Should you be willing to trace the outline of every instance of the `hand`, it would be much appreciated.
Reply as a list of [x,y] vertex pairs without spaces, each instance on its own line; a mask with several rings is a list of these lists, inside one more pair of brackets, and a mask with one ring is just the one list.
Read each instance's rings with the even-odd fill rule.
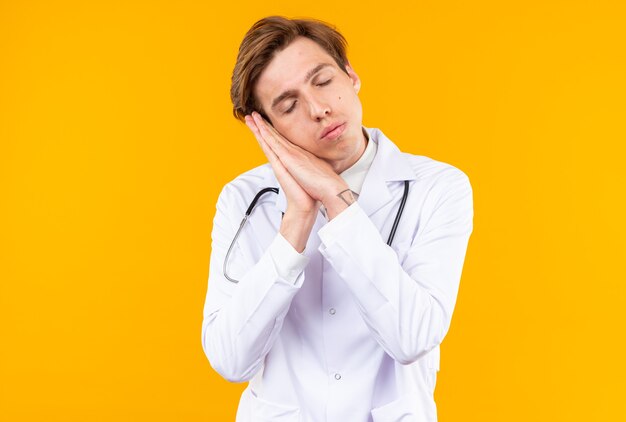
[[297,182],[287,170],[281,161],[268,144],[265,137],[269,137],[267,126],[271,127],[274,132],[280,136],[271,125],[266,125],[262,133],[254,118],[246,114],[245,119],[246,124],[253,133],[270,163],[283,191],[287,199],[288,209],[296,214],[305,214],[316,213],[319,208],[320,203],[306,192]]
[[[336,194],[348,188],[347,184],[334,170],[330,164],[284,138],[274,127],[264,120],[260,114],[253,112],[251,118],[252,122],[246,117],[246,124],[254,123],[256,130],[253,131],[276,172],[276,167],[280,169],[281,173],[287,173],[290,177],[290,182],[293,181],[314,200],[325,203],[337,201]],[[281,164],[274,167],[274,163]]]

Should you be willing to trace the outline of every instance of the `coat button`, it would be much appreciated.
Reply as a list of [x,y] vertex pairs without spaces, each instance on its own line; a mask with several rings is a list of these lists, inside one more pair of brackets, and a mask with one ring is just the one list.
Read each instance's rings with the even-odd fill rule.
[[335,315],[336,311],[334,308],[331,308],[330,307],[329,312],[331,315]]
[[340,380],[341,378],[341,374],[337,373],[336,374],[335,372],[334,377],[336,380]]

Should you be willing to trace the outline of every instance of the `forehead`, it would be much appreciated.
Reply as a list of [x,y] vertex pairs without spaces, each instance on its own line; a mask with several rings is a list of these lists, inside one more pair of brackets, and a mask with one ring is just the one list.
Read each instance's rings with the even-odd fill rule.
[[332,57],[320,46],[315,42],[307,38],[299,37],[284,49],[277,52],[258,78],[254,89],[256,98],[265,106],[268,101],[277,96],[286,89],[297,89],[299,85],[303,84],[306,73],[320,64],[327,63],[335,68],[339,68]]

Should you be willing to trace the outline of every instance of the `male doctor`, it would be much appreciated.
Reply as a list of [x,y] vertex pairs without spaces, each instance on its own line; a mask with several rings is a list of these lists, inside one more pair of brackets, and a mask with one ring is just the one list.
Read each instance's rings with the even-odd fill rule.
[[[214,221],[208,285],[202,330],[202,346],[213,368],[230,382],[250,382],[240,398],[236,421],[427,422],[437,421],[434,391],[439,362],[439,346],[448,331],[455,303],[467,246],[473,225],[472,189],[467,176],[454,166],[425,157],[401,152],[380,130],[363,127],[359,96],[360,80],[346,58],[344,37],[329,25],[313,20],[294,20],[273,16],[254,23],[241,44],[232,79],[231,95],[235,116],[246,123],[269,161],[235,178],[220,192]],[[256,194],[268,186],[279,189],[261,194],[245,224],[239,224]]]

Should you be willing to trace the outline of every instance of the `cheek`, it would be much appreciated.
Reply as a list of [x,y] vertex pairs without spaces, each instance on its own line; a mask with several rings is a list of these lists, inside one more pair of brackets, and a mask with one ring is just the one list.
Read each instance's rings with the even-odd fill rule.
[[289,128],[292,128],[292,125],[279,125],[275,126],[275,128],[281,135],[288,139],[293,136],[293,131]]
[[279,125],[276,129],[279,133],[292,143],[307,150],[311,149],[311,140],[313,137],[314,133],[309,133],[313,128],[306,127],[302,122],[298,123],[290,123]]
[[339,102],[343,107],[353,113],[356,112],[360,112],[361,108],[361,103],[359,98],[357,94],[353,95],[342,95]]

